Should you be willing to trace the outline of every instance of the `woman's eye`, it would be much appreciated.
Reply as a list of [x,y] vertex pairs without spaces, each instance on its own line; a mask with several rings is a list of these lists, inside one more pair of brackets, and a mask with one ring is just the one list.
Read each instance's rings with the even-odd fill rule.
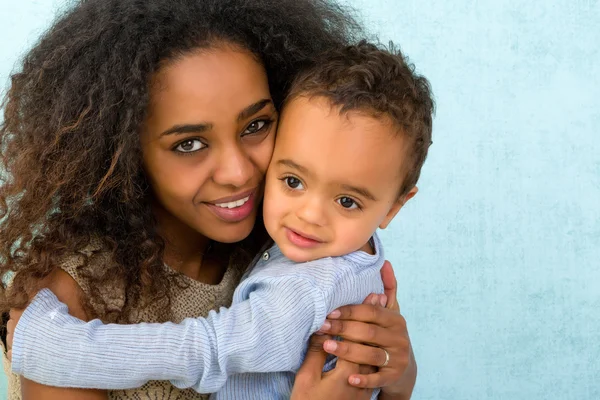
[[205,147],[206,147],[200,140],[196,139],[189,139],[177,145],[175,149],[176,151],[184,153],[189,153],[194,152],[200,150]]
[[338,202],[343,208],[350,209],[354,209],[358,208],[358,206],[356,202],[352,199],[348,197],[343,197],[339,199],[338,198]]
[[244,132],[244,134],[251,134],[256,133],[260,131],[264,128],[267,123],[265,120],[256,120],[258,121],[254,121],[249,124]]
[[302,184],[300,180],[294,177],[286,177],[285,180],[286,185],[290,188],[292,189],[296,189],[300,190],[304,188],[303,187]]

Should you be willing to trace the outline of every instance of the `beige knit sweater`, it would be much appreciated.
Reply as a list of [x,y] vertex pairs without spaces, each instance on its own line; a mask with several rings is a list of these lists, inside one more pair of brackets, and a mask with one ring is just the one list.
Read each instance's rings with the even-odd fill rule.
[[[176,286],[171,288],[171,296],[173,315],[172,322],[178,322],[189,317],[195,317],[206,316],[210,310],[226,307],[230,305],[233,293],[241,278],[245,266],[236,265],[231,260],[230,264],[220,284],[210,285],[192,279],[186,276],[181,277],[187,287],[181,288]],[[105,307],[120,309],[124,301],[123,290],[113,286],[109,288],[97,288],[104,301],[104,306],[94,300],[89,287],[81,272],[82,268],[90,272],[102,271],[102,266],[110,261],[108,252],[100,251],[97,243],[89,246],[82,252],[88,256],[88,264],[83,266],[85,257],[81,255],[75,255],[66,259],[61,268],[72,276],[88,297],[89,304],[101,315],[106,311]],[[174,400],[207,399],[209,395],[201,395],[192,390],[180,390],[166,381],[152,381],[139,388],[128,390],[110,391],[108,398],[112,400]],[[8,379],[8,395],[7,400],[21,400],[19,377],[11,372],[9,361],[3,355],[3,363]],[[134,313],[133,322],[157,322],[157,312],[150,307]],[[233,261],[237,257],[230,257]]]

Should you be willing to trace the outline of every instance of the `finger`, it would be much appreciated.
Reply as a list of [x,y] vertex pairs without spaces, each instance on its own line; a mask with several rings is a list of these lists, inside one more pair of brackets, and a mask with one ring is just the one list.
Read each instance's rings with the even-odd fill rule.
[[392,385],[396,382],[397,378],[393,374],[389,373],[385,369],[381,371],[371,374],[357,374],[351,375],[348,379],[348,383],[354,387],[363,388],[379,388]]
[[[337,360],[335,368],[329,372],[324,374],[328,376],[328,378],[323,378],[332,382],[332,380],[339,381],[340,383],[348,381],[349,377],[357,374],[362,375],[373,371],[372,367],[368,367],[360,366],[340,359]],[[366,389],[343,385],[343,387],[339,387],[338,390],[329,390],[328,393],[322,393],[325,395],[330,397],[361,400],[359,399],[369,400],[372,396],[372,389]],[[308,399],[313,397],[304,397]],[[343,391],[344,395],[339,391]],[[366,369],[367,372],[363,373]]]
[[352,305],[340,307],[328,315],[328,320],[350,320],[376,324],[383,327],[395,326],[400,323],[405,323],[404,318],[395,311],[377,306],[362,304],[358,305]]
[[16,327],[16,322],[11,319],[7,322],[6,329],[7,333],[6,338],[7,349],[12,349],[13,340],[15,327]]
[[381,347],[393,347],[398,341],[398,330],[386,328],[373,324],[353,321],[333,320],[327,320],[322,329],[329,335],[342,337],[343,339]]
[[7,322],[6,327],[7,332],[11,332],[10,333],[14,332],[15,326],[16,328],[17,323],[15,320],[11,319],[10,318]]
[[[362,364],[360,364],[359,367],[358,374],[365,375],[366,375],[378,372],[378,368],[373,366]],[[341,360],[343,359],[338,359]]]
[[12,362],[12,350],[8,350],[6,354],[9,361]]
[[360,374],[361,372],[360,365],[347,361],[343,359],[336,360],[334,371],[339,374],[341,374],[345,377],[355,374]]
[[15,323],[18,323],[18,321],[22,315],[24,311],[24,309],[19,309],[11,308],[9,312],[9,319],[15,321]]
[[379,295],[374,293],[372,293],[366,297],[362,304],[369,305],[375,305],[379,303]]
[[387,303],[388,303],[388,299],[386,294],[381,294],[379,295],[378,296],[378,300],[375,305],[379,304],[382,307],[386,307]]
[[7,332],[6,341],[7,348],[6,349],[7,351],[12,350],[13,335],[12,332]]
[[308,345],[306,356],[301,366],[296,375],[296,380],[304,381],[307,384],[314,382],[320,381],[322,372],[327,358],[327,354],[323,349],[323,343],[331,337],[327,335],[312,335]]
[[397,309],[398,313],[400,310],[397,301],[397,282],[394,271],[390,262],[386,260],[381,270],[381,277],[383,282],[384,288],[384,294],[387,296],[388,302],[386,307],[389,309]]
[[379,305],[382,307],[386,307],[387,301],[387,297],[385,294],[381,294],[371,293],[363,302],[362,304],[367,305]]
[[[363,344],[344,341],[327,340],[324,344],[324,349],[329,353],[336,356],[341,360],[345,360],[356,364],[367,365],[375,367],[379,367],[383,365],[387,359],[385,351],[378,347],[368,346]],[[392,356],[396,361],[400,361],[406,358],[398,353],[389,351],[391,360]]]

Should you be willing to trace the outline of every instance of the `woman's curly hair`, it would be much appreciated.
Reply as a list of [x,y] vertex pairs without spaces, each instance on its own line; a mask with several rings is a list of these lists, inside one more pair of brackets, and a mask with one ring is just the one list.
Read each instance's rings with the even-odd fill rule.
[[250,50],[265,65],[274,102],[280,106],[291,79],[318,53],[354,42],[363,34],[348,9],[328,0],[82,0],[61,16],[23,60],[22,69],[11,76],[11,86],[3,102],[4,119],[0,126],[0,277],[13,279],[11,285],[0,285],[0,310],[24,306],[30,293],[37,289],[42,279],[55,270],[64,256],[80,252],[96,237],[112,252],[113,262],[103,271],[87,277],[91,289],[116,282],[124,284],[127,304],[114,319],[122,321],[139,302],[168,298],[170,280],[162,265],[164,243],[157,231],[149,200],[150,192],[142,166],[139,129],[147,114],[150,79],[163,62],[179,57],[196,48],[207,47],[219,41],[229,41]]

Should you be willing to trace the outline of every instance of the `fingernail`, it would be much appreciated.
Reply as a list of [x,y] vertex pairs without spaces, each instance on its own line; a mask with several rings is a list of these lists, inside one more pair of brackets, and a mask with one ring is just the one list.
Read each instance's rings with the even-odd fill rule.
[[323,331],[328,331],[331,327],[331,323],[327,321],[325,321],[322,326],[320,330]]
[[350,383],[354,385],[358,385],[360,383],[360,379],[356,377],[352,377],[351,379],[350,377]]
[[385,307],[387,303],[387,296],[384,294],[380,296],[380,305],[383,307]]
[[336,342],[332,340],[329,340],[324,343],[324,349],[328,352],[334,352],[337,348],[338,346]]
[[371,305],[377,305],[378,300],[378,296],[373,296],[371,299]]
[[339,318],[341,316],[341,312],[338,310],[333,310],[328,316],[328,318],[335,319],[335,318]]

